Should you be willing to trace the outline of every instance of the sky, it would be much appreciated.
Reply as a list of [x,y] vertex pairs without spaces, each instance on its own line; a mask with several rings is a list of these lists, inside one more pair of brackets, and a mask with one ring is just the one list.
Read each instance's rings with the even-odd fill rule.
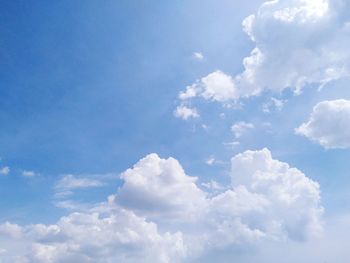
[[55,2],[13,0],[0,3],[0,180],[0,263],[125,262],[255,262],[267,263],[280,262],[346,262],[350,255],[346,246],[350,241],[346,231],[350,226],[350,179],[350,91],[347,86],[350,79],[350,0],[268,0],[236,1],[228,0],[150,1],[140,0],[72,1],[64,0]]

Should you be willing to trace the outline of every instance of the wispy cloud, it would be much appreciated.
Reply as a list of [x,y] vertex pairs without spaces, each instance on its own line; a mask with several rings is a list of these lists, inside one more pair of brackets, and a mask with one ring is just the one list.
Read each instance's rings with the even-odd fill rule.
[[33,177],[39,175],[33,171],[25,170],[22,171],[22,176],[25,177]]
[[203,60],[204,58],[204,57],[203,53],[199,52],[194,52],[193,55],[194,58],[198,60]]
[[55,188],[55,189],[60,190],[70,190],[82,188],[86,188],[101,187],[105,185],[104,183],[96,179],[77,177],[71,174],[67,174],[69,175],[66,175],[56,183]]
[[0,175],[8,175],[10,171],[10,168],[7,166],[0,168]]

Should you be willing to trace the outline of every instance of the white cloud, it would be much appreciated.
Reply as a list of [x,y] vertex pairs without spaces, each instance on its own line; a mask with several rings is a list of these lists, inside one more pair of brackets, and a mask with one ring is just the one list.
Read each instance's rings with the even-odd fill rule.
[[184,100],[195,97],[196,95],[197,97],[197,89],[195,85],[190,85],[192,86],[187,86],[185,91],[179,93],[179,99]]
[[55,188],[59,190],[69,190],[83,188],[99,187],[104,186],[104,185],[105,184],[98,180],[89,178],[78,178],[71,174],[67,174],[69,175],[66,175],[57,182]]
[[213,191],[217,191],[225,189],[223,188],[225,187],[221,185],[221,184],[214,180],[210,180],[209,182],[205,182],[201,184],[203,186],[209,190]]
[[202,78],[194,84],[190,86],[186,87],[186,91],[180,92],[179,97],[182,100],[190,99],[196,96],[200,96],[207,100],[223,102],[237,98],[236,89],[232,77],[220,71],[215,71],[207,76]]
[[180,105],[182,106],[178,106],[174,112],[174,116],[182,119],[187,120],[191,118],[198,118],[199,116],[199,115],[196,108],[190,108],[184,105]]
[[223,145],[229,148],[233,149],[240,145],[240,142],[238,141],[234,141],[230,142],[223,142]]
[[170,216],[174,218],[178,216],[181,217],[190,217],[195,215],[201,207],[205,206],[205,194],[195,184],[197,178],[187,176],[178,161],[172,158],[166,159],[159,158],[157,154],[151,154],[140,160],[132,169],[129,169],[122,174],[122,179],[124,180],[124,184],[119,190],[116,196],[116,201],[126,208],[139,211],[143,214],[151,216]]
[[203,60],[204,59],[204,55],[200,52],[194,52],[193,55],[194,58],[198,60]]
[[251,123],[249,123],[242,121],[238,122],[237,122],[231,126],[231,129],[234,134],[236,138],[240,138],[248,129],[253,129],[254,127],[255,126]]
[[27,177],[33,177],[37,175],[35,172],[31,171],[24,170],[23,172],[22,170],[22,176]]
[[220,165],[224,164],[224,161],[217,159],[213,156],[211,156],[204,162],[208,165],[211,166],[216,165]]
[[12,238],[17,238],[21,237],[22,233],[21,229],[18,225],[10,223],[11,222],[6,222],[0,225],[0,235],[3,235],[8,236]]
[[270,100],[262,105],[262,111],[265,113],[270,113],[270,112],[275,110],[277,111],[281,111],[283,109],[284,105],[287,102],[284,100],[282,100],[272,97]]
[[[106,215],[102,215],[97,213],[73,213],[60,219],[55,225],[44,225],[40,224],[21,227],[16,225],[16,228],[21,228],[22,238],[16,237],[18,243],[24,242],[28,244],[22,247],[23,258],[28,262],[43,263],[48,263],[65,262],[69,263],[80,262],[98,262],[102,263],[111,262],[138,262],[141,257],[143,262],[176,262],[178,258],[185,254],[181,233],[171,234],[167,232],[160,234],[156,224],[148,222],[145,219],[135,216],[132,212],[120,209]],[[18,255],[11,254],[10,242],[4,243],[0,242],[0,244],[5,247],[4,259],[10,259],[4,262],[9,262]]]
[[235,98],[236,96],[236,92],[232,78],[224,73],[220,71],[216,71],[201,79],[200,83],[198,87],[202,89],[202,94],[201,94],[205,99],[209,100],[220,101],[224,101]]
[[10,171],[10,168],[7,166],[0,168],[0,175],[8,175]]
[[339,100],[327,101],[323,101],[317,104],[313,109],[308,121],[304,123],[296,129],[296,133],[304,136],[328,149],[337,148],[350,148],[350,101],[341,99]]
[[319,233],[322,228],[320,218],[322,214],[323,210],[319,205],[320,201],[320,193],[318,184],[305,176],[302,172],[295,168],[291,168],[288,164],[272,159],[271,153],[267,148],[260,151],[247,151],[232,158],[232,185],[234,188],[243,185],[251,192],[260,195],[265,198],[268,202],[263,218],[265,218],[265,227],[271,231],[277,233],[284,233],[293,238],[298,239],[305,239],[307,236]]
[[[232,187],[215,187],[220,193],[207,193],[196,186],[196,178],[186,175],[178,161],[172,158],[162,159],[155,154],[151,154],[142,159],[121,175],[124,182],[115,195],[110,197],[108,203],[100,204],[83,212],[74,212],[61,218],[55,224],[49,225],[38,224],[22,226],[6,223],[0,226],[0,246],[4,263],[13,262],[20,257],[22,261],[31,263],[90,262],[104,263],[113,262],[153,262],[194,262],[209,253],[216,255],[244,247],[257,246],[263,242],[280,242],[286,240],[304,240],[313,235],[317,235],[322,228],[321,223],[322,208],[320,204],[320,196],[318,184],[309,179],[298,170],[272,158],[267,148],[260,151],[247,151],[232,158]],[[209,187],[219,185],[212,182]],[[226,257],[225,262],[231,259]]]
[[216,160],[212,155],[211,157],[210,157],[206,160],[206,164],[210,166],[214,165],[214,164]]
[[241,87],[245,88],[246,95],[254,95],[265,89],[280,91],[286,88],[291,88],[297,93],[308,84],[315,83],[321,85],[349,74],[349,65],[348,60],[350,53],[346,47],[349,42],[347,20],[341,13],[341,9],[347,6],[339,6],[339,1],[315,0],[310,1],[300,0],[290,0],[286,1],[267,1],[262,5],[257,13],[246,18],[242,23],[245,31],[256,45],[250,56],[244,59],[244,72],[235,78]]
[[241,98],[258,95],[265,90],[270,90],[279,93],[285,89],[292,89],[297,95],[306,85],[313,84],[323,86],[329,82],[350,75],[350,52],[348,48],[350,44],[350,17],[347,11],[350,6],[349,1],[307,0],[274,0],[263,3],[257,12],[245,18],[242,24],[243,28],[255,45],[249,56],[243,59],[244,70],[235,76],[231,77],[219,71],[211,73],[191,86],[199,91],[191,96],[202,96],[207,99],[224,102]]

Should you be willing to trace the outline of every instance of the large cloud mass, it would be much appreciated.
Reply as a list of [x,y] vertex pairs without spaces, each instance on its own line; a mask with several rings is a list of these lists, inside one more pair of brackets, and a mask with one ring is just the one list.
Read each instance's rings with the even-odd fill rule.
[[186,175],[178,161],[172,158],[162,159],[155,154],[148,155],[121,175],[124,183],[114,196],[109,197],[109,201],[84,212],[73,213],[61,218],[56,224],[48,225],[43,224],[20,226],[8,222],[0,225],[0,245],[2,262],[116,262],[191,262],[215,251],[219,253],[245,245],[253,245],[260,241],[306,240],[310,236],[318,235],[322,229],[321,222],[322,208],[320,204],[319,186],[298,170],[272,158],[268,149],[257,151],[249,151],[236,155],[232,160],[232,186],[227,190],[213,196],[197,187],[196,178]]
[[309,119],[309,120],[296,129],[296,133],[304,136],[328,149],[335,148],[350,148],[350,101],[342,99],[338,100],[328,101],[323,101],[319,103],[314,107]]
[[329,82],[350,74],[350,52],[348,47],[350,43],[350,28],[349,5],[348,1],[335,0],[330,1],[324,0],[273,0],[264,2],[257,12],[247,17],[243,22],[243,28],[255,45],[250,55],[243,60],[244,71],[233,77],[219,71],[215,71],[187,88],[185,92],[180,93],[179,99],[184,100],[196,96],[201,96],[207,99],[223,102],[260,94],[263,90],[271,90],[278,93],[288,87],[298,94],[308,84],[324,85]]

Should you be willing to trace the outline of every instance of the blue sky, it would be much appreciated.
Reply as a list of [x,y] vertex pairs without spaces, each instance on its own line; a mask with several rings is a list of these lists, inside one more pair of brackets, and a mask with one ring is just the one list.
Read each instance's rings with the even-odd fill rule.
[[[202,166],[202,159],[212,152],[208,149],[204,155],[197,146],[208,139],[201,133],[201,139],[193,139],[198,136],[191,133],[192,126],[174,119],[172,115],[177,94],[185,84],[219,66],[227,64],[227,68],[233,67],[232,61],[237,60],[237,68],[241,60],[235,58],[235,49],[230,50],[230,59],[223,54],[220,59],[217,53],[224,46],[237,45],[235,36],[231,34],[233,28],[225,28],[225,24],[242,20],[244,13],[238,17],[232,16],[225,9],[232,8],[232,3],[226,1],[220,11],[228,15],[218,20],[213,17],[210,21],[194,22],[202,19],[203,13],[211,13],[212,3],[205,4],[178,2],[163,4],[156,2],[109,1],[102,5],[91,1],[82,3],[68,1],[59,3],[36,2],[28,3],[14,1],[2,4],[2,31],[3,37],[1,48],[3,56],[1,70],[2,79],[1,98],[1,121],[6,124],[0,132],[2,162],[12,168],[14,178],[6,178],[1,186],[8,192],[8,198],[22,207],[28,207],[29,214],[33,203],[51,210],[48,204],[43,204],[42,199],[50,199],[50,188],[38,193],[37,188],[52,183],[59,175],[67,173],[87,174],[94,173],[121,172],[147,153],[158,152],[163,155],[180,157],[190,165],[194,161]],[[39,182],[34,183],[17,177],[22,170],[33,170],[43,175]],[[192,53],[198,49],[213,57],[212,62],[200,63],[192,59]],[[20,188],[28,199],[11,195],[12,187]],[[236,35],[245,38],[238,22]],[[7,212],[4,203],[3,216],[8,219],[13,211]],[[188,146],[193,143],[194,152],[188,152]],[[46,221],[45,214],[35,220]],[[239,49],[249,49],[240,42]],[[26,215],[16,220],[29,220]]]
[[[117,260],[140,262],[141,254],[150,262],[197,262],[219,258],[223,263],[233,259],[252,263],[262,250],[278,250],[278,241],[292,242],[302,263],[317,259],[329,260],[336,252],[303,259],[303,250],[321,243],[332,235],[333,245],[344,240],[327,226],[338,219],[344,227],[350,224],[348,218],[350,138],[350,92],[347,86],[350,77],[348,26],[347,1],[304,0],[254,1],[123,1],[91,1],[3,1],[0,5],[0,56],[0,120],[2,124],[0,130],[0,258],[7,262],[110,262]],[[144,220],[148,230],[140,233],[140,240],[155,240],[148,231],[154,223],[162,252],[142,243],[123,244],[113,252],[102,251],[93,256],[85,250],[66,249],[73,243],[100,251],[94,244],[78,243],[78,234],[73,237],[64,232],[66,219],[78,230],[81,226],[73,216],[89,217],[98,212],[101,218],[128,218],[128,229],[137,232],[140,228],[137,222]],[[39,238],[38,224],[43,224],[48,234],[53,224],[65,236],[66,244],[50,236]],[[234,228],[247,227],[243,232],[235,231],[230,235],[238,239],[219,237],[227,223],[237,224]],[[259,173],[274,176],[267,191],[259,189]],[[286,201],[299,217],[290,214],[273,201],[279,198]],[[265,252],[262,257],[264,262],[282,262],[279,252],[272,256]],[[242,204],[250,209],[253,216],[234,210]],[[202,240],[201,227],[211,229],[207,240]],[[177,242],[183,243],[183,251],[168,251]],[[229,215],[220,210],[221,205],[231,207],[235,212]],[[118,222],[117,226],[106,232],[121,231],[127,226]],[[194,248],[186,243],[197,238],[202,241]],[[177,109],[186,109],[193,115],[187,116],[176,113]],[[187,86],[195,94],[182,99]],[[271,226],[276,223],[283,227],[277,230]],[[204,215],[211,219],[207,222],[201,219]],[[194,232],[187,230],[197,224]],[[288,202],[282,192],[292,199]],[[193,211],[193,207],[207,207]],[[305,226],[298,229],[301,220]],[[245,182],[252,176],[251,184]]]

